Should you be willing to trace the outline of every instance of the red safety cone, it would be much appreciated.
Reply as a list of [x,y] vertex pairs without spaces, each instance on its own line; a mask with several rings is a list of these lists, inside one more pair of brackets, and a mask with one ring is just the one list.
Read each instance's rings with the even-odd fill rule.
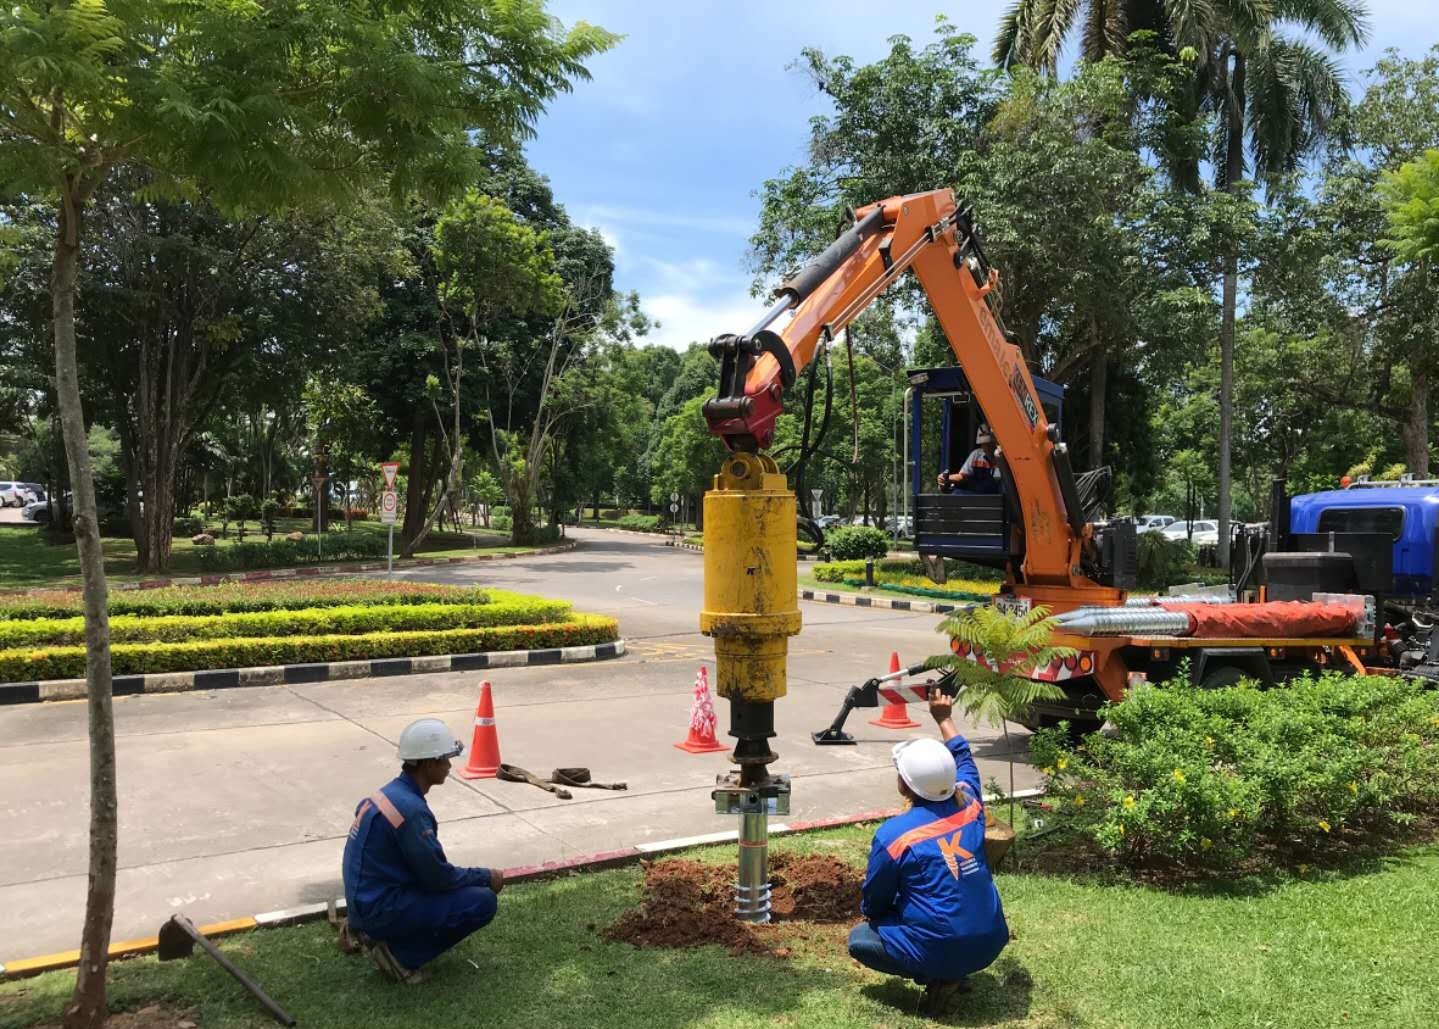
[[717,741],[716,734],[717,719],[710,692],[707,668],[701,665],[693,689],[693,698],[688,735],[685,741],[673,745],[677,748],[692,753],[705,753],[729,750],[727,746]]
[[[911,720],[908,714],[906,702],[885,705],[880,718],[870,721],[870,724],[883,728],[896,729],[909,729],[919,727],[919,723]],[[901,670],[900,660],[897,652],[892,652],[889,671],[893,673]]]
[[461,778],[468,779],[495,778],[501,761],[499,744],[490,683],[483,680],[474,721],[473,737],[466,766],[458,773]]

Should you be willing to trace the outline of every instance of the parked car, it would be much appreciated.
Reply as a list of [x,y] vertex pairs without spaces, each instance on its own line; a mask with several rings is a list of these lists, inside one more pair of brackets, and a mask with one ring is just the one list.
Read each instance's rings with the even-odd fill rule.
[[1162,531],[1177,521],[1173,516],[1165,515],[1142,515],[1136,520],[1137,532],[1141,533],[1155,531]]
[[892,535],[898,531],[899,536],[906,538],[911,536],[913,532],[913,519],[909,516],[898,516],[892,515],[887,517],[885,525],[885,533]]
[[21,512],[21,516],[23,520],[42,524],[50,521],[49,500],[38,500],[25,505]]
[[36,483],[21,483],[22,486],[29,490],[31,494],[31,501],[40,501],[48,499],[44,486]]
[[12,481],[0,481],[0,506],[7,507],[22,507],[35,499],[25,484]]
[[1176,521],[1161,530],[1166,539],[1175,540],[1187,540],[1197,547],[1213,547],[1218,545],[1218,522],[1209,520],[1191,522]]
[[844,520],[841,516],[835,515],[821,515],[815,519],[816,524],[823,530],[827,530],[835,526],[844,524]]

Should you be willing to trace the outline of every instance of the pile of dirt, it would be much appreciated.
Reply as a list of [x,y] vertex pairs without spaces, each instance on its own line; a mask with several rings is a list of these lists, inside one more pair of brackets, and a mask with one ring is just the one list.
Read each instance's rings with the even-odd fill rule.
[[840,860],[820,855],[798,856],[779,854],[771,860],[771,912],[775,919],[821,922],[848,922],[859,918],[860,889],[864,878],[861,871]]
[[[733,954],[763,954],[784,957],[790,952],[763,929],[736,920],[734,913],[735,866],[674,859],[643,864],[643,899],[640,907],[625,914],[604,933],[607,938],[641,947],[679,948],[718,943]],[[859,918],[859,893],[862,876],[858,870],[837,859],[816,855],[801,857],[779,854],[771,860],[772,918],[785,921],[844,922]]]
[[[192,1010],[173,1007],[159,1003],[153,1003],[134,1011],[111,1013],[105,1021],[106,1029],[197,1029],[197,1014]],[[59,1029],[59,1023],[48,1023],[35,1029]]]

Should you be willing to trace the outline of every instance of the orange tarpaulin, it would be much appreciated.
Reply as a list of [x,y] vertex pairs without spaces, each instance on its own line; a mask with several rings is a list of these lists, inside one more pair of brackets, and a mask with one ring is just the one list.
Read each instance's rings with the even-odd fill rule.
[[1187,614],[1190,619],[1192,637],[1206,638],[1324,637],[1351,635],[1355,630],[1357,612],[1347,606],[1297,601],[1277,601],[1251,604],[1210,604],[1160,603],[1165,610]]

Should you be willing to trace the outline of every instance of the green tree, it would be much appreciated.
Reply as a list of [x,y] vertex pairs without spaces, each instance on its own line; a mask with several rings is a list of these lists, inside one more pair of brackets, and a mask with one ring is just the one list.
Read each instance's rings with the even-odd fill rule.
[[1418,264],[1431,264],[1439,252],[1439,148],[1427,151],[1420,157],[1382,176],[1381,185],[1389,231],[1387,242],[1402,260]]
[[[707,396],[698,396],[689,400],[665,421],[654,448],[652,499],[656,504],[667,504],[669,495],[673,490],[682,493],[696,501],[695,512],[702,512],[702,504],[698,502],[710,485],[724,458],[725,448],[708,430],[701,409]],[[702,529],[702,514],[697,519]]]
[[204,188],[224,208],[260,210],[346,198],[361,183],[384,181],[397,196],[422,185],[449,190],[473,177],[477,162],[471,132],[504,139],[524,134],[549,98],[584,73],[583,60],[614,42],[610,34],[583,24],[561,34],[537,0],[401,2],[374,9],[325,0],[240,6],[221,0],[164,0],[139,4],[22,0],[0,13],[0,194],[36,193],[55,198],[56,226],[51,288],[59,411],[75,495],[75,531],[83,575],[92,748],[92,844],[87,909],[75,992],[64,1016],[67,1027],[97,1026],[105,1019],[105,971],[113,902],[117,821],[106,590],[75,350],[75,293],[87,205],[117,164],[134,161],[155,171],[154,194],[187,195]]

